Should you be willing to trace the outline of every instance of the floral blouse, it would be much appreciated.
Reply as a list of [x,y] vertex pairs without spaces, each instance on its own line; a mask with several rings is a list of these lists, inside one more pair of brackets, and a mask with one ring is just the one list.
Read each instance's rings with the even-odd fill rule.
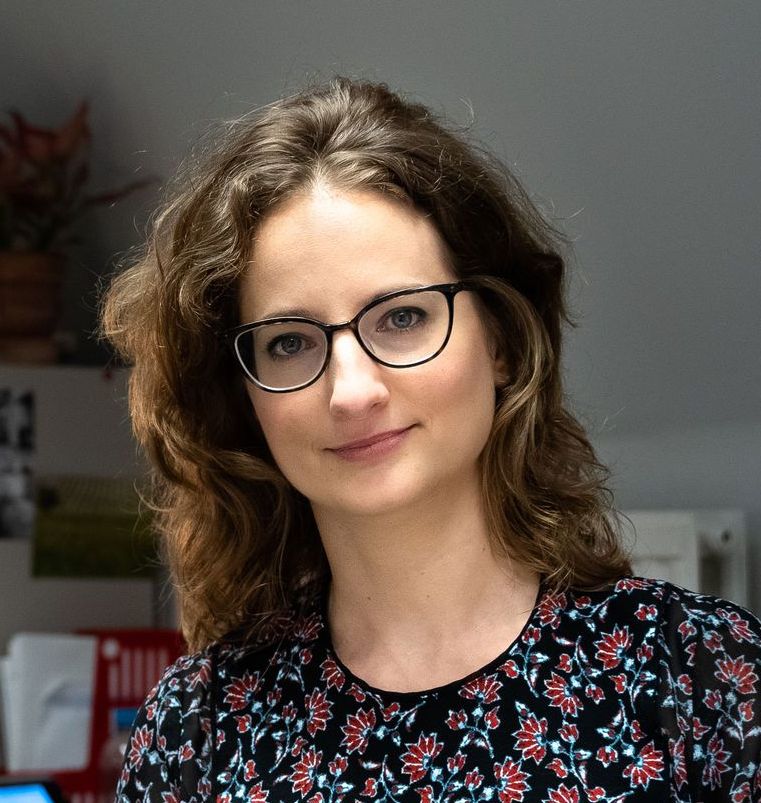
[[134,723],[116,800],[164,803],[262,803],[383,801],[389,803],[558,803],[666,801],[761,801],[761,622],[741,607],[711,596],[701,595],[658,580],[625,577],[602,591],[556,593],[541,587],[536,604],[520,635],[500,656],[463,679],[431,690],[399,693],[371,687],[344,667],[332,649],[322,601],[288,620],[278,645],[241,647],[217,643],[199,653],[178,659],[151,692]]

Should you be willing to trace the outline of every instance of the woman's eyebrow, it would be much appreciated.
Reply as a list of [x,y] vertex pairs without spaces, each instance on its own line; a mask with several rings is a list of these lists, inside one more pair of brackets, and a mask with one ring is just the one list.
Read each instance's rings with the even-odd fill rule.
[[[287,308],[281,308],[262,316],[259,320],[267,320],[273,318],[303,317],[317,320],[322,320],[319,316],[315,315],[313,311],[305,307],[289,307]],[[418,287],[428,286],[423,282],[416,283],[412,283],[388,288],[378,292],[371,296],[366,298],[356,309],[355,313],[369,304],[387,295],[403,290],[414,289]]]

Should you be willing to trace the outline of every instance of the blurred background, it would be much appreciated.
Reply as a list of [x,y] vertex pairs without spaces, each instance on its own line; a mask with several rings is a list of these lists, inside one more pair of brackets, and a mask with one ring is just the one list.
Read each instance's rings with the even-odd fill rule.
[[[573,240],[569,302],[579,328],[567,331],[564,360],[569,406],[586,426],[601,458],[613,471],[611,484],[619,508],[630,511],[692,511],[693,519],[673,519],[675,529],[684,525],[714,557],[731,546],[732,583],[706,564],[688,583],[733,595],[755,612],[761,611],[761,593],[755,580],[761,569],[761,307],[759,199],[761,195],[761,61],[758,57],[761,5],[754,3],[670,2],[455,2],[451,0],[195,2],[4,0],[0,3],[0,113],[16,110],[35,126],[60,129],[87,100],[90,133],[88,192],[108,195],[79,218],[61,277],[55,356],[47,365],[0,361],[0,392],[6,390],[7,409],[26,410],[23,394],[33,394],[33,448],[6,432],[6,457],[27,476],[53,476],[52,498],[70,494],[90,524],[103,511],[88,509],[87,489],[61,490],[59,478],[131,482],[143,472],[127,424],[124,370],[112,370],[109,352],[94,339],[98,284],[142,237],[164,182],[211,124],[246,113],[313,80],[342,74],[379,80],[411,94],[460,125],[473,120],[473,133],[513,169],[541,209]],[[142,624],[172,624],[173,613],[159,577],[136,577],[145,555],[128,543],[135,561],[95,568],[82,559],[55,577],[62,541],[46,556],[35,555],[19,526],[0,543],[0,653],[14,631]],[[101,506],[117,486],[89,486]],[[669,541],[663,527],[652,526],[651,544]],[[684,547],[671,544],[665,561],[681,561]],[[711,533],[696,533],[709,518]]]

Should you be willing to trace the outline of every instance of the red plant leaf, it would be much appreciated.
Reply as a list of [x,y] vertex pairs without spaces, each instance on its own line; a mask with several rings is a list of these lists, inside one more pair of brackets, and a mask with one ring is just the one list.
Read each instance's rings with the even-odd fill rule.
[[63,158],[70,157],[78,150],[80,146],[89,141],[90,137],[90,131],[88,123],[89,105],[87,101],[82,101],[76,112],[66,124],[57,131],[54,148],[56,156]]

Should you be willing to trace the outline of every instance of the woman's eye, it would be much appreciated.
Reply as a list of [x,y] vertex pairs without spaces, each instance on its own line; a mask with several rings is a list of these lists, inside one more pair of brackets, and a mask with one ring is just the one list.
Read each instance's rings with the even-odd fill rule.
[[307,339],[297,334],[282,335],[274,339],[268,344],[267,349],[268,354],[274,358],[287,358],[296,356],[312,347]]
[[419,309],[411,308],[399,308],[389,312],[382,320],[378,328],[381,330],[402,331],[410,329],[424,322],[426,316],[425,312]]

